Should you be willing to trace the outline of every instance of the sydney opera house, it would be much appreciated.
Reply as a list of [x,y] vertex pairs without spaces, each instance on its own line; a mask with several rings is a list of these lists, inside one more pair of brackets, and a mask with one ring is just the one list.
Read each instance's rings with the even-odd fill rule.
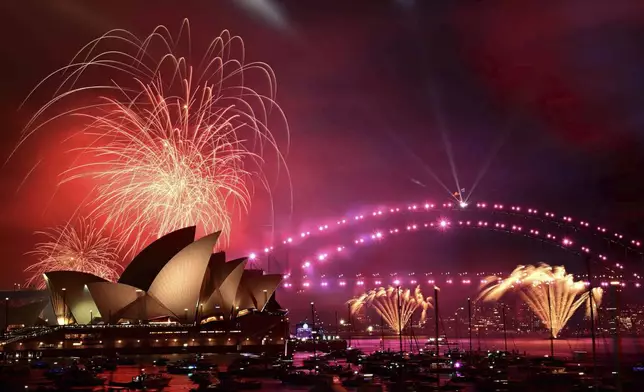
[[55,271],[44,274],[47,290],[5,292],[5,311],[0,318],[5,331],[14,328],[12,332],[5,333],[2,350],[6,352],[56,352],[81,349],[100,352],[171,352],[180,351],[211,352],[240,350],[242,345],[246,351],[265,351],[283,346],[288,334],[288,319],[275,298],[275,291],[282,279],[281,275],[264,274],[261,270],[246,270],[246,258],[227,261],[224,252],[212,253],[220,233],[211,234],[195,241],[196,227],[188,227],[163,236],[141,251],[126,268],[117,282],[110,282],[93,275],[71,271]]

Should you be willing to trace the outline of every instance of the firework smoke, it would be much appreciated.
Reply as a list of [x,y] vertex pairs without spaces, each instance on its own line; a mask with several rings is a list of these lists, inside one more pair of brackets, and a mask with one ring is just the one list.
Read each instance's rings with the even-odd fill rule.
[[[284,127],[288,144],[288,128],[284,115],[275,102],[275,77],[270,67],[263,63],[246,63],[243,40],[225,31],[212,41],[199,61],[192,63],[189,22],[185,21],[175,39],[163,25],[159,27],[142,40],[125,30],[113,30],[86,45],[76,56],[70,65],[50,75],[46,80],[62,75],[63,81],[52,100],[41,108],[27,126],[21,143],[47,124],[63,116],[77,116],[86,120],[82,133],[94,136],[94,142],[80,150],[89,157],[89,162],[75,165],[63,174],[62,183],[80,178],[90,178],[97,182],[90,215],[103,217],[135,251],[147,241],[187,225],[198,225],[207,232],[222,230],[224,245],[229,237],[233,213],[244,214],[249,210],[254,178],[270,193],[271,183],[263,170],[268,151],[277,160],[278,172],[284,161],[278,142],[269,128],[269,118],[275,117]],[[90,95],[91,103],[56,112],[61,104]],[[85,80],[98,71],[108,85],[96,85]],[[247,85],[249,81],[264,83],[265,91],[257,90]]]
[[[496,277],[488,277],[482,288],[479,298],[486,301],[497,301],[509,291],[516,291],[551,332],[551,337],[555,339],[575,312],[582,304],[586,304],[586,316],[590,315],[590,294],[584,282],[574,280],[573,274],[568,274],[563,266],[552,267],[544,263],[537,266],[518,266],[507,278],[503,279]],[[593,288],[593,311],[596,316],[603,292],[601,288]]]
[[[386,289],[383,287],[369,291],[349,301],[352,313],[356,313],[364,306],[372,305],[390,328],[397,333],[404,329],[409,322],[415,311],[421,310],[420,321],[425,320],[427,309],[432,308],[431,297],[424,298],[419,286],[413,292],[409,289],[395,288],[390,286]],[[398,309],[398,301],[400,301],[400,312]]]
[[36,244],[35,249],[28,253],[37,257],[39,261],[24,270],[32,276],[26,281],[26,286],[34,286],[40,289],[45,288],[43,273],[62,270],[89,273],[109,281],[116,281],[122,268],[118,262],[118,242],[103,235],[102,230],[98,229],[93,221],[84,219],[79,219],[76,225],[68,225],[55,227],[48,230],[35,233],[45,237],[47,241]]

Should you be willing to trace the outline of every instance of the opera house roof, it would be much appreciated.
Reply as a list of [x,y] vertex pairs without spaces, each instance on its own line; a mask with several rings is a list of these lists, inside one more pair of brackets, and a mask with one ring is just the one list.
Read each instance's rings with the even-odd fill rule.
[[50,313],[58,324],[78,323],[85,324],[100,321],[112,323],[134,320],[172,319],[180,322],[199,323],[229,319],[254,311],[264,311],[283,277],[278,274],[264,274],[261,270],[245,270],[247,258],[226,261],[225,252],[212,253],[220,233],[213,233],[195,241],[196,227],[187,227],[165,235],[152,243],[138,254],[127,267],[117,282],[109,282],[94,275],[71,271],[56,271],[45,273],[45,280],[50,297],[49,306]]

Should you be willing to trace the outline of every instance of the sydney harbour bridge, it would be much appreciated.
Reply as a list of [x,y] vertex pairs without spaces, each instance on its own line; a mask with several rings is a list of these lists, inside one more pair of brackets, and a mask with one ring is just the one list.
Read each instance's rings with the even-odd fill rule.
[[[434,286],[463,297],[474,295],[489,275],[500,276],[506,274],[518,264],[535,264],[539,262],[562,264],[588,285],[629,291],[640,289],[642,284],[640,266],[644,258],[641,240],[620,231],[604,223],[566,213],[528,205],[495,202],[433,201],[429,199],[403,204],[380,205],[353,211],[349,214],[320,221],[282,237],[274,245],[270,244],[247,250],[254,265],[270,272],[285,274],[280,290],[286,303],[299,298],[314,298],[323,303],[326,297],[329,301],[346,300],[356,293],[380,286],[422,286],[428,293]],[[476,262],[465,265],[452,260],[446,263],[432,262],[432,251],[424,257],[414,256],[412,260],[401,260],[388,244],[398,246],[409,238],[438,247],[447,242],[453,247],[459,247],[458,238],[474,238],[474,244],[467,240],[473,254],[486,241],[501,241],[499,246],[518,246],[533,256],[527,257],[510,256],[502,269],[497,263]],[[371,258],[388,259],[374,264]],[[297,297],[290,297],[287,293],[303,294]]]
[[[363,247],[381,244],[392,237],[422,233],[426,235],[444,235],[457,230],[473,230],[497,233],[506,236],[526,238],[543,246],[552,247],[590,261],[597,269],[598,276],[610,275],[623,277],[635,285],[639,275],[631,262],[644,261],[644,254],[641,240],[617,231],[602,223],[542,209],[511,204],[481,202],[477,203],[451,202],[442,203],[420,202],[359,211],[350,216],[331,218],[309,228],[282,238],[276,245],[269,245],[248,251],[250,258],[268,270],[282,269],[292,279],[286,287],[295,287],[297,278],[302,288],[311,287],[314,280],[324,287],[333,284],[313,272],[316,268],[333,262],[349,252],[354,252]],[[350,282],[361,285],[359,277],[346,277],[345,279],[337,278],[333,283],[343,287]],[[392,271],[377,271],[380,275],[395,273]],[[291,257],[295,252],[300,258]]]

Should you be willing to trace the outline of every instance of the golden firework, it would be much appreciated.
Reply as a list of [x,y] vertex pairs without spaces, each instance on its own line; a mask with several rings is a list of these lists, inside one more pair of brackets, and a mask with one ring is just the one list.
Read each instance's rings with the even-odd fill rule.
[[413,292],[409,289],[403,289],[390,286],[386,288],[383,287],[369,291],[349,301],[352,314],[356,313],[364,306],[373,306],[377,312],[392,330],[399,334],[406,327],[415,312],[420,309],[421,311],[420,320],[425,321],[427,309],[432,308],[431,297],[424,298],[419,286],[415,288]]
[[26,268],[25,272],[32,274],[26,282],[27,286],[34,286],[40,289],[46,288],[43,277],[44,273],[54,271],[74,271],[88,273],[113,282],[119,278],[119,272],[122,268],[118,261],[118,250],[119,242],[104,235],[103,231],[96,226],[95,222],[85,219],[79,219],[74,225],[70,224],[56,227],[35,233],[45,237],[46,241],[36,244],[35,249],[27,254],[36,256],[39,261]]
[[[516,291],[530,308],[551,332],[551,337],[556,338],[572,316],[582,304],[586,304],[586,316],[590,315],[590,292],[583,281],[575,281],[573,274],[568,274],[563,266],[552,267],[543,263],[536,266],[519,266],[505,279],[493,276],[486,278],[478,298],[487,301],[497,301],[508,292]],[[593,288],[592,293],[592,299],[594,315],[597,315],[597,309],[601,302],[603,292],[602,288]]]
[[[75,165],[64,172],[62,183],[81,178],[90,178],[97,184],[89,200],[91,216],[102,217],[134,252],[150,239],[189,225],[198,225],[207,232],[221,230],[224,245],[229,237],[233,214],[245,214],[249,208],[255,180],[271,194],[271,181],[264,173],[265,159],[276,159],[278,173],[285,160],[279,145],[288,144],[288,127],[284,114],[275,102],[276,82],[272,69],[263,62],[245,62],[245,47],[241,38],[224,31],[210,43],[202,57],[193,62],[189,24],[186,20],[175,38],[164,26],[159,26],[148,36],[141,39],[126,30],[112,30],[83,47],[68,66],[49,75],[45,81],[61,75],[63,80],[52,99],[36,113],[25,129],[21,143],[47,124],[62,117],[73,116],[83,119],[82,135],[91,135],[92,142],[79,149],[82,155]],[[275,121],[282,125],[286,135],[279,140],[273,136],[270,125]],[[98,77],[106,84],[94,84]]]

